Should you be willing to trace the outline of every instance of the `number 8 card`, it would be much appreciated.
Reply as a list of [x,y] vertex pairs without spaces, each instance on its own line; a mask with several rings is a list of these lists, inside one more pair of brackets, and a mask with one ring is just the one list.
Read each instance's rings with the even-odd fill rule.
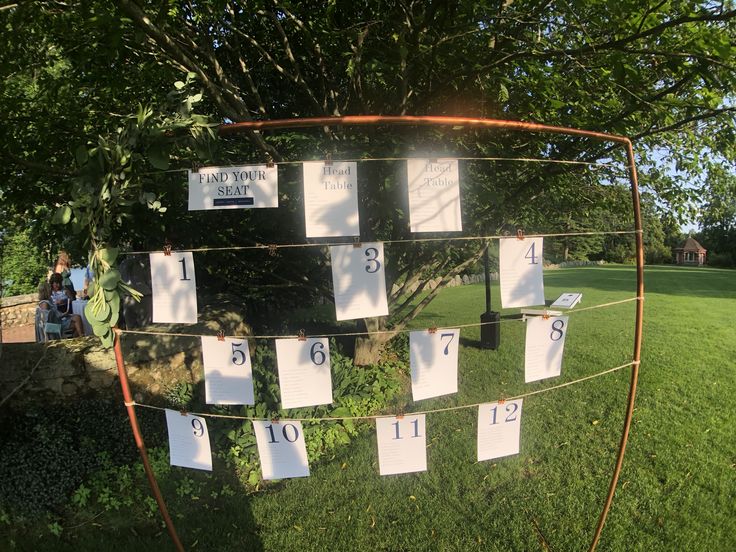
[[550,317],[534,316],[526,319],[527,327],[525,345],[525,382],[527,383],[561,375],[561,366],[569,316]]

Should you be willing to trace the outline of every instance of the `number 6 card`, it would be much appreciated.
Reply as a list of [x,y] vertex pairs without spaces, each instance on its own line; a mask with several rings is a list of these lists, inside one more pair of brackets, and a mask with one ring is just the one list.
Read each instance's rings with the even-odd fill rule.
[[550,317],[535,316],[526,318],[527,325],[525,347],[525,382],[527,383],[560,375],[563,354],[568,322],[568,316]]
[[183,414],[173,410],[165,409],[170,451],[170,465],[212,471],[212,459],[208,431],[204,418],[188,414]]
[[221,342],[216,336],[202,336],[201,339],[205,381],[206,404],[241,405],[255,405],[251,362],[249,352],[248,341],[244,339],[225,338]]
[[477,454],[478,461],[488,460],[520,453],[520,430],[522,406],[522,399],[508,401],[481,404],[478,411]]
[[336,316],[337,321],[388,315],[388,310],[385,277],[384,258],[384,249],[382,243],[365,243],[359,246],[351,245],[330,246],[330,248]]
[[410,358],[412,389],[412,396],[414,401],[458,392],[457,391],[458,346],[459,336],[459,329],[442,329],[432,333],[425,331],[415,331],[410,333]]
[[512,237],[499,239],[499,255],[501,304],[503,308],[525,307],[545,304],[543,281],[543,238],[523,238]]
[[262,421],[252,420],[253,428],[255,433],[262,470],[262,477],[266,480],[309,476],[310,474],[304,436],[301,422],[288,420],[270,421]]
[[196,286],[193,256],[191,252],[178,252],[172,251],[168,256],[161,252],[149,254],[151,274],[152,304],[152,322],[157,323],[197,323],[197,307]]
[[305,340],[293,339],[275,339],[282,408],[295,408],[332,403],[332,387],[328,338],[310,338]]

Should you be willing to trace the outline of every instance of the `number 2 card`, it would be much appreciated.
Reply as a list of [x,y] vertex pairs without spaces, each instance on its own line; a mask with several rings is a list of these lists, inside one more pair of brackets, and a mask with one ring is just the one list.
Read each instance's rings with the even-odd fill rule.
[[348,245],[331,246],[330,248],[336,316],[337,321],[382,316],[388,315],[388,309],[385,278],[384,255],[383,243],[375,243],[364,243],[360,246]]
[[177,411],[165,409],[168,433],[170,453],[170,465],[212,471],[212,460],[209,437],[206,422],[204,418],[188,414],[183,414]]
[[415,401],[457,392],[458,349],[459,335],[459,329],[442,329],[432,333],[425,331],[415,331],[410,333],[410,360],[413,400]]
[[251,405],[255,404],[251,361],[249,353],[248,341],[244,339],[225,338],[222,342],[216,336],[201,336],[205,382],[206,404],[239,405]]
[[501,303],[503,308],[525,307],[545,304],[543,281],[543,237],[521,239],[513,237],[499,239],[499,254]]
[[479,405],[478,416],[477,448],[478,462],[501,457],[518,454],[520,447],[520,430],[522,407],[522,399],[490,403]]
[[163,252],[149,253],[151,276],[152,302],[152,322],[157,323],[197,323],[197,307],[196,284],[193,257],[192,252],[177,252],[173,251],[167,256]]
[[561,375],[561,366],[569,317],[563,316],[545,318],[541,316],[533,316],[526,319],[527,325],[525,347],[525,382],[527,383]]
[[376,423],[379,463],[379,473],[383,475],[427,471],[426,448],[425,414],[398,417],[382,417],[376,419]]
[[267,480],[310,476],[310,473],[304,436],[301,422],[292,420],[264,421],[252,420],[262,469],[262,478]]
[[310,338],[305,340],[293,339],[275,339],[282,408],[295,408],[333,403],[329,348],[328,338]]

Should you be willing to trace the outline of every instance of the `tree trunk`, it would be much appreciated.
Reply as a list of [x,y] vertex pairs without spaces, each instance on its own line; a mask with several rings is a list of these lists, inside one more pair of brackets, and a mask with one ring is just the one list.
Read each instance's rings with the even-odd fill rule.
[[[363,366],[373,364],[377,364],[380,360],[381,354],[385,345],[395,334],[391,332],[360,336],[356,337],[355,344],[354,362],[356,366]],[[385,330],[386,324],[386,317],[364,319],[366,331],[371,332],[381,331]]]

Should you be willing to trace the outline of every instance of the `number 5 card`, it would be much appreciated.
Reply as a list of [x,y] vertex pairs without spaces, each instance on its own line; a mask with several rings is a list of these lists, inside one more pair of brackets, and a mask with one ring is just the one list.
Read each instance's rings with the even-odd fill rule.
[[255,405],[251,362],[249,352],[248,341],[244,339],[225,338],[222,342],[216,336],[201,336],[205,382],[206,404],[241,405]]
[[459,335],[459,329],[443,329],[432,333],[425,331],[410,332],[410,359],[413,401],[415,401],[457,392],[458,347]]
[[563,354],[568,322],[568,316],[550,317],[535,316],[527,318],[527,325],[525,347],[525,382],[527,383],[560,375]]
[[165,409],[170,451],[170,465],[212,471],[212,460],[209,437],[206,423],[204,418],[188,414],[183,414],[173,410]]
[[482,461],[520,453],[520,430],[522,407],[522,399],[502,402],[487,403],[479,405],[478,416],[477,449],[478,461]]
[[161,252],[149,254],[151,274],[152,302],[152,322],[157,323],[197,323],[197,305],[195,273],[192,252],[172,252],[168,256]]
[[310,475],[304,435],[301,422],[288,420],[272,421],[259,421],[253,420],[253,424],[262,470],[262,475],[264,480],[300,477],[305,477]]
[[332,387],[328,338],[310,338],[305,340],[293,339],[275,339],[282,408],[295,408],[332,403]]
[[426,450],[425,414],[399,416],[376,418],[376,423],[379,463],[379,471],[382,475],[427,471]]
[[516,237],[511,238],[500,238],[499,243],[500,287],[502,308],[508,308],[532,306],[545,304],[543,281],[543,237],[520,239]]

